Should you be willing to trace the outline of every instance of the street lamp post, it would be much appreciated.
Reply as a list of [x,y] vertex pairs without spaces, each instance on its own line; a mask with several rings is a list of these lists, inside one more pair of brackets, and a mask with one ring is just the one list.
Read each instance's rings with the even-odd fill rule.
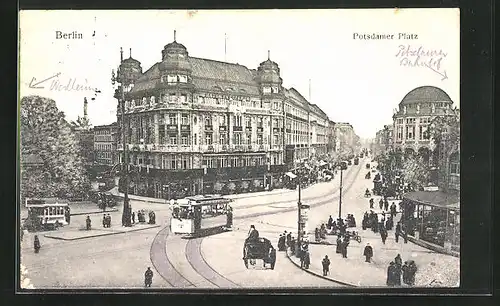
[[124,193],[124,202],[122,216],[122,225],[129,227],[131,226],[131,208],[130,208],[128,195],[129,189],[129,180],[128,157],[128,148],[126,139],[125,122],[125,94],[124,90],[125,82],[123,78],[124,76],[120,74],[120,70],[118,68],[116,76],[113,69],[112,74],[112,84],[119,83],[120,98],[121,118],[122,140],[123,148],[122,171],[122,177],[124,181],[125,188]]
[[298,203],[297,201],[298,209],[298,219],[297,230],[298,228],[297,237],[297,245],[299,245],[301,240],[301,204],[302,206],[301,199],[301,180],[302,178],[300,173],[298,169],[297,171],[298,191]]
[[341,162],[340,165],[340,189],[339,206],[339,214],[338,216],[339,220],[342,219],[341,209],[342,201],[342,197],[343,179],[343,170],[347,169],[347,165],[346,162]]

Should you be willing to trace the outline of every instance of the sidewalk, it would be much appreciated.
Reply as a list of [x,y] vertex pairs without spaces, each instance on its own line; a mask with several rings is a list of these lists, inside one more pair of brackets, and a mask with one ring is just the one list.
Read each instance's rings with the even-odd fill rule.
[[[373,287],[386,287],[387,268],[390,262],[394,260],[397,254],[401,254],[403,262],[407,260],[414,260],[418,268],[415,281],[415,287],[430,287],[434,286],[445,287],[459,287],[460,273],[460,262],[458,258],[448,255],[433,252],[410,242],[404,244],[403,239],[399,238],[399,243],[395,243],[394,232],[390,231],[385,246],[381,241],[380,236],[368,230],[358,232],[362,237],[362,242],[350,241],[347,254],[348,258],[342,258],[341,254],[337,254],[335,236],[327,236],[328,245],[322,244],[309,244],[311,263],[308,272],[320,277],[345,283],[352,286]],[[327,277],[322,276],[322,266],[321,261],[327,254],[331,262],[330,273]],[[363,254],[364,248],[369,242],[374,251],[374,256],[371,263],[366,263]],[[294,256],[288,258],[300,269],[300,260]]]
[[124,227],[104,228],[93,228],[88,231],[84,229],[74,229],[67,231],[55,232],[47,234],[44,234],[44,237],[55,239],[70,241],[104,236],[120,234],[131,232],[139,231],[148,229],[160,227],[159,223],[155,225],[143,224],[137,224],[131,227]]

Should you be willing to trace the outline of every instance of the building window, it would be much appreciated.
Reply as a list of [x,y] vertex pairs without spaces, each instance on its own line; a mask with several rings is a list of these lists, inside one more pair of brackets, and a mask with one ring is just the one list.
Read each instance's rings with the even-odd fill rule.
[[182,136],[181,140],[181,144],[186,146],[187,144],[188,146],[188,137],[186,136]]
[[209,115],[205,115],[205,125],[207,126],[211,126],[212,124],[212,117]]
[[189,125],[188,115],[186,114],[182,114],[181,117],[181,124],[184,125]]
[[263,126],[263,119],[262,117],[258,117],[257,122],[257,127],[262,128]]
[[402,140],[403,136],[403,127],[399,126],[398,128],[397,126],[397,140]]
[[175,114],[170,114],[169,117],[169,124],[172,125],[177,125],[177,115]]
[[262,145],[263,143],[263,139],[262,134],[258,134],[257,137],[257,143],[258,145]]
[[190,162],[190,157],[188,156],[183,156],[181,159],[181,168],[184,169],[188,169],[192,168],[190,166],[191,163]]
[[277,86],[273,86],[272,89],[272,93],[278,93],[279,92],[279,88]]
[[413,126],[406,126],[406,139],[411,140],[413,140],[415,135],[414,136],[415,132],[415,127]]
[[249,116],[245,116],[245,127],[251,127],[251,117]]
[[415,124],[415,118],[407,118],[406,121],[407,124]]
[[185,75],[180,75],[179,77],[179,81],[182,83],[187,83],[187,76]]
[[197,145],[197,134],[195,133],[193,137],[194,143],[194,145]]
[[171,136],[170,139],[169,144],[172,145],[177,145],[177,137],[175,136]]
[[220,115],[219,118],[219,125],[222,126],[226,126],[226,117],[224,115]]
[[208,145],[212,145],[213,141],[212,133],[207,133],[206,136],[206,144]]
[[252,139],[251,135],[252,137],[251,133],[247,133],[246,138],[246,143],[249,145],[253,144],[252,143]]
[[280,144],[279,143],[279,139],[278,135],[274,135],[273,143],[276,145]]
[[234,117],[235,123],[234,121],[234,126],[241,127],[242,125],[242,117],[238,115]]
[[241,143],[241,133],[235,133],[234,136],[234,144],[236,145],[240,145]]
[[266,94],[271,93],[271,88],[269,87],[263,87],[263,93]]
[[273,128],[279,128],[279,120],[276,118],[274,118],[273,121]]
[[180,101],[178,102],[182,103],[186,103],[187,101],[187,95],[185,94],[181,94],[180,97]]
[[220,134],[219,143],[221,145],[226,145],[226,135],[224,134]]
[[203,96],[199,96],[198,99],[198,103],[201,103],[199,104],[204,103],[204,97]]
[[175,75],[168,75],[167,78],[167,82],[170,83],[176,83],[177,81],[177,76]]
[[170,169],[175,169],[173,170],[177,169],[177,159],[175,155],[172,155],[170,158]]

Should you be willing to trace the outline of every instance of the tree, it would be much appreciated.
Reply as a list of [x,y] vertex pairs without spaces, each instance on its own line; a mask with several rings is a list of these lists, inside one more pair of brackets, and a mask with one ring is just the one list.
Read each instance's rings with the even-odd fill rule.
[[434,146],[433,155],[434,165],[438,166],[438,176],[442,177],[446,177],[445,170],[446,172],[446,165],[451,154],[460,149],[460,123],[459,110],[455,109],[451,114],[434,118],[429,127],[427,136],[432,140]]
[[422,157],[413,156],[405,159],[403,163],[402,172],[404,179],[405,183],[410,183],[415,186],[427,186],[429,179],[429,170],[427,164],[424,162]]
[[29,168],[21,169],[21,197],[61,197],[65,198],[78,196],[82,196],[90,187],[90,182],[85,172],[77,143],[69,125],[64,118],[64,113],[58,110],[55,101],[38,96],[29,96],[21,98],[20,146],[21,154],[38,154],[43,162],[43,174],[35,173]]

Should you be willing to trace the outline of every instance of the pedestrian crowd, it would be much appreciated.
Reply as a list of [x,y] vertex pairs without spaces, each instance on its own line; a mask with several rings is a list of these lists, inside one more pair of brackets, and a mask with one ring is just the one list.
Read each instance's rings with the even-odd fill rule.
[[389,286],[401,286],[401,277],[404,284],[411,286],[415,285],[415,276],[417,269],[416,263],[412,260],[405,261],[403,265],[403,263],[400,254],[398,254],[393,261],[391,261],[388,267],[387,272],[387,279],[386,284]]

